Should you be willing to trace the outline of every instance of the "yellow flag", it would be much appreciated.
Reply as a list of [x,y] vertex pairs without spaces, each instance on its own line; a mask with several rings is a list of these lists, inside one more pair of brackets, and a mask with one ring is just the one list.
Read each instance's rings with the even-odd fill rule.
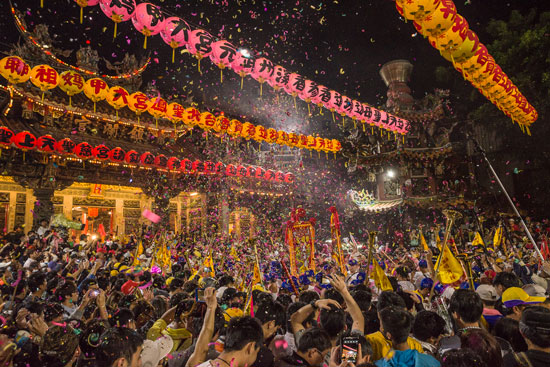
[[424,235],[423,237],[423,233],[420,230],[420,240],[424,251],[429,251],[429,249],[426,241]]
[[436,240],[436,244],[439,250],[441,250],[441,241],[439,235],[440,234],[436,232],[435,235]]
[[374,258],[373,260],[373,277],[377,288],[383,291],[393,291],[393,288],[389,280],[383,270],[375,260]]
[[258,267],[256,263],[254,264],[253,281],[253,285],[261,283],[261,281],[260,272]]
[[238,259],[238,255],[234,246],[233,244],[231,247],[230,254],[230,256],[234,258],[234,259]]
[[212,252],[210,250],[209,256],[205,258],[203,265],[206,267],[210,268],[211,272],[210,273],[211,277],[215,277],[214,265],[212,256]]
[[485,245],[481,236],[479,232],[476,232],[474,239],[472,242],[472,246],[479,246],[477,245],[485,246]]
[[498,227],[495,232],[493,240],[493,246],[496,247],[501,245],[502,239],[502,227]]
[[453,283],[460,279],[463,274],[463,270],[461,265],[459,261],[455,257],[447,245],[443,253],[438,259],[435,266],[437,270],[440,261],[442,263],[439,267],[439,274],[442,284],[448,284]]
[[142,241],[140,240],[139,244],[136,250],[136,253],[134,257],[133,264],[131,265],[136,266],[138,266],[140,263],[139,259],[138,259],[141,254],[143,254],[144,251]]

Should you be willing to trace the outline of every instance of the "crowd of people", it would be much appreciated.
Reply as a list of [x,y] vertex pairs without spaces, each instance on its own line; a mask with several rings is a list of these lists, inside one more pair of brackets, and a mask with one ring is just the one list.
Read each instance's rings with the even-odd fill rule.
[[[345,249],[345,264],[336,264],[337,258],[318,253],[314,271],[303,267],[297,277],[289,277],[284,245],[275,243],[257,248],[259,255],[246,243],[188,240],[162,232],[145,232],[126,238],[93,239],[89,236],[72,237],[60,228],[51,228],[46,221],[35,231],[9,233],[2,238],[0,252],[1,297],[0,366],[51,367],[180,367],[358,366],[475,367],[550,366],[550,262],[542,261],[534,250],[515,240],[504,241],[500,246],[462,244],[462,251],[468,254],[463,263],[466,275],[452,284],[442,284],[434,266],[439,250],[432,242],[427,249],[396,248],[392,251],[377,249],[370,263],[368,246]],[[383,287],[372,279],[375,264],[384,271],[390,286]],[[160,243],[169,248],[168,263],[158,261]],[[545,241],[545,227],[535,233],[536,241]],[[509,230],[520,233],[520,227]]]

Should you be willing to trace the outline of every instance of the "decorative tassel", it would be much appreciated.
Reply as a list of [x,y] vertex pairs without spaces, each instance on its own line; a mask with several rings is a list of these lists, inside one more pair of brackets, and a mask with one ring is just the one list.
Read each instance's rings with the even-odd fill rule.
[[308,110],[308,116],[311,116],[310,104],[309,103],[307,104]]
[[96,112],[96,102],[94,102],[94,107],[93,110],[95,114]]
[[296,96],[294,94],[293,97],[295,110],[297,110],[296,100]]
[[200,64],[201,60],[201,56],[199,55],[197,55],[198,61],[198,70],[200,74],[202,74]]
[[320,109],[319,113],[322,117],[324,114],[323,115],[323,110],[321,106],[319,106],[319,111]]
[[241,89],[242,91],[243,87],[244,78],[241,74]]
[[116,39],[117,33],[117,24],[119,23],[115,22],[114,29],[114,33],[113,40]]
[[175,48],[173,48],[172,57],[172,63],[174,63],[175,59]]
[[143,48],[146,49],[147,47],[147,39],[148,37],[149,36],[145,35]]
[[260,83],[260,97],[262,97],[263,93],[263,83]]
[[40,3],[40,7],[43,8],[43,0],[41,0]]
[[26,150],[23,150],[23,160],[25,163],[26,159]]
[[365,125],[363,122],[362,127],[363,132],[365,132]]
[[72,98],[69,94],[69,107],[72,107]]
[[83,7],[80,7],[80,24],[84,23],[83,22]]
[[118,120],[118,109],[116,109],[116,120]]
[[220,68],[220,82],[223,83],[223,69]]
[[41,100],[43,103],[44,99],[44,92],[43,90],[41,97]]
[[332,112],[332,116],[333,122],[335,122],[334,111],[330,111]]

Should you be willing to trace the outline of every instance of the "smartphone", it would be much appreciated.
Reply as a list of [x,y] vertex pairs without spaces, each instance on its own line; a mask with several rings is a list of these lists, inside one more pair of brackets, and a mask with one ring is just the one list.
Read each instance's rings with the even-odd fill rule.
[[357,337],[350,336],[342,338],[341,346],[342,346],[341,362],[350,362],[355,364],[357,361],[358,352],[359,338]]
[[100,293],[100,291],[98,290],[94,290],[90,292],[90,297],[94,298],[98,296]]

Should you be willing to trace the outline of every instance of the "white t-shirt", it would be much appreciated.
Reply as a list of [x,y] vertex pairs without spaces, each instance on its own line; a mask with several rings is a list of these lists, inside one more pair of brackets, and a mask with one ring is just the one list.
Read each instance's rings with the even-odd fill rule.
[[401,286],[402,290],[407,291],[414,291],[415,289],[414,285],[409,281],[405,281],[407,280],[403,281],[398,281],[398,284]]

